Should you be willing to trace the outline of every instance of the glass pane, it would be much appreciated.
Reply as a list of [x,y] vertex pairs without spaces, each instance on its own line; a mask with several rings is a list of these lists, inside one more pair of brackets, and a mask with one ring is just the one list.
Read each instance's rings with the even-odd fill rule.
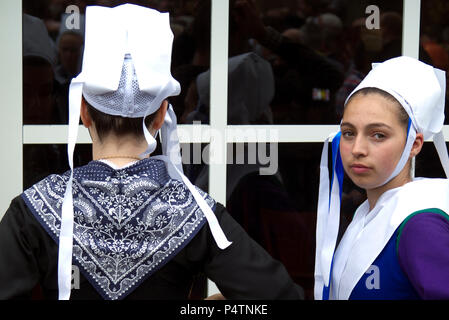
[[[308,299],[313,298],[313,284],[316,204],[318,184],[319,165],[318,161],[321,150],[321,144],[276,144],[268,145],[260,144],[228,144],[227,184],[227,208],[231,215],[239,222],[252,238],[262,246],[275,258],[283,263],[294,280],[304,288]],[[271,168],[263,172],[263,168]]]
[[[156,9],[165,12],[170,12],[171,25],[174,36],[172,56],[172,74],[181,83],[181,94],[177,97],[169,98],[172,104],[180,123],[188,123],[186,115],[197,107],[197,95],[191,95],[196,91],[188,89],[194,86],[196,75],[209,69],[210,59],[210,6],[204,5],[203,1],[190,0],[182,1],[119,1],[115,0],[79,1],[35,0],[23,0],[23,124],[66,124],[68,117],[68,89],[71,79],[79,73],[81,68],[84,36],[84,14],[86,4],[93,5],[113,6],[131,2]],[[208,104],[200,108],[208,114]],[[73,15],[79,11],[79,16]],[[206,88],[210,87],[207,82]]]
[[[61,174],[69,170],[69,167],[67,157],[67,144],[27,144],[23,146],[23,180],[24,190],[51,174]],[[74,157],[74,166],[77,167],[87,164],[92,158],[92,148],[91,144],[77,144],[75,148]]]
[[[422,149],[420,153],[416,158],[415,167],[415,176],[418,177],[441,178],[446,178],[444,171],[440,162],[440,160],[434,145],[433,142],[425,142]],[[446,147],[449,148],[449,143],[446,143]]]
[[[68,85],[71,79],[79,73],[82,59],[83,31],[83,22],[80,17],[77,25],[72,29],[68,29],[63,20],[67,16],[63,2],[59,1],[29,0],[23,0],[23,124],[62,124],[67,123],[68,113]],[[85,9],[78,6],[82,16]]]
[[209,189],[209,164],[209,153],[208,155],[209,144],[191,143],[193,144],[181,144],[181,149],[183,168],[185,176],[194,184],[202,190],[208,193]]
[[[161,8],[155,7],[161,11],[164,11],[164,5],[169,5],[173,31],[175,36],[173,45],[172,62],[172,75],[181,83],[181,92],[179,96],[169,98],[176,113],[178,123],[184,124],[191,123],[195,120],[201,121],[204,124],[208,124],[210,120],[195,116],[199,109],[204,114],[209,114],[209,98],[205,99],[199,100],[199,95],[197,90],[196,79],[198,75],[207,71],[210,67],[210,49],[211,27],[211,8],[210,1],[185,0],[183,1],[159,1]],[[203,90],[209,92],[210,88],[209,82],[203,84]],[[149,1],[156,3],[158,1]]]
[[[319,183],[319,161],[323,144],[319,143],[283,143],[267,146],[260,144],[236,144],[228,146],[228,154],[233,151],[233,156],[228,157],[227,176],[227,208],[230,213],[244,228],[247,232],[275,258],[279,260],[284,264],[294,281],[304,288],[307,299],[313,299],[315,248],[316,215]],[[352,184],[350,180],[345,177],[343,185],[340,230],[340,237],[350,222],[355,209],[366,199],[364,192]],[[260,168],[271,168],[269,172],[260,172]],[[249,159],[255,159],[257,164],[251,164]],[[245,160],[239,162],[239,158]],[[242,152],[238,153],[239,147]]]
[[[67,144],[25,144],[23,148],[24,165],[23,169],[24,181],[24,189],[28,188],[35,183],[41,180],[51,174],[62,174],[69,169],[67,158]],[[198,182],[198,186],[207,192],[208,190],[208,179],[203,178],[207,177],[204,172],[208,172],[207,157],[207,153],[203,151],[206,149],[207,144],[181,144],[181,150],[184,172],[187,177]],[[77,144],[75,148],[74,157],[74,166],[78,167],[86,164],[92,160],[92,144]],[[161,153],[161,146],[160,143],[154,153],[156,155]]]
[[402,28],[402,1],[373,0],[351,1],[313,1],[309,0],[281,1],[268,0],[256,1],[257,6],[245,5],[234,5],[235,1],[231,1],[229,28],[229,75],[228,124],[335,124],[339,122],[345,99],[370,69],[372,62],[379,62],[401,54]]
[[[444,0],[429,0],[425,1],[421,1],[421,14],[420,37],[420,60],[442,70],[446,71],[446,78],[448,81],[449,61],[449,26],[447,22],[447,17],[449,13],[449,3]],[[449,124],[448,99],[449,94],[448,89],[448,82],[446,82],[446,95],[445,124]]]

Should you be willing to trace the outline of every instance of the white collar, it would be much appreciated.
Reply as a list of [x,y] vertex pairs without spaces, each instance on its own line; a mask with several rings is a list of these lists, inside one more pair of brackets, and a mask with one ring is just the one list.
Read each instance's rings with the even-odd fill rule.
[[118,166],[114,163],[106,159],[100,159],[97,161],[99,161],[106,164],[115,170],[123,169],[128,167],[138,162],[138,160],[132,161],[122,166]]

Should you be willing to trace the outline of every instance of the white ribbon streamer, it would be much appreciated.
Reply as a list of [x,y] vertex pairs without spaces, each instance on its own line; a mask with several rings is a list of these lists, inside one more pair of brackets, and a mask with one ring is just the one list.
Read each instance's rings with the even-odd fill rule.
[[[330,195],[330,184],[328,164],[328,154],[329,144],[338,132],[336,132],[329,135],[325,140],[322,151],[320,163],[320,178],[317,215],[316,238],[315,271],[315,282],[314,291],[315,299],[322,299],[322,295],[324,286],[329,286],[330,271],[333,253],[335,248],[336,238],[338,233],[339,217],[339,194],[337,176],[334,171],[333,178],[332,190]],[[328,231],[331,236],[328,237]]]
[[329,206],[329,185],[328,156],[329,141],[330,137],[325,139],[322,151],[320,165],[320,179],[318,201],[317,213],[316,236],[315,266],[315,274],[314,272],[315,280],[314,293],[315,299],[321,299],[323,290],[324,283],[323,272],[321,264],[321,252],[324,235],[324,231],[327,226],[327,218]]
[[177,127],[177,122],[176,115],[171,105],[169,105],[163,126],[161,128],[161,137],[162,153],[169,158],[171,163],[175,165],[179,172],[183,173],[180,145],[176,127]]
[[440,161],[443,167],[446,177],[449,178],[449,158],[447,149],[444,136],[442,131],[441,131],[434,135],[433,140],[436,149],[440,159]]
[[223,231],[220,226],[218,221],[213,211],[206,202],[186,176],[173,164],[167,156],[163,155],[159,155],[152,158],[163,160],[170,168],[169,172],[175,173],[171,177],[174,179],[184,182],[191,192],[195,200],[205,215],[212,233],[217,245],[220,249],[224,249],[228,247],[232,242],[228,241]]
[[68,143],[67,148],[70,171],[70,175],[65,192],[62,206],[61,219],[61,226],[59,238],[58,259],[58,278],[59,300],[68,300],[70,297],[71,284],[72,264],[73,227],[73,197],[72,192],[73,170],[73,158],[74,150],[77,138],[79,123],[82,92],[83,80],[83,76],[81,73],[77,78],[73,79],[70,85],[69,98],[69,120]]

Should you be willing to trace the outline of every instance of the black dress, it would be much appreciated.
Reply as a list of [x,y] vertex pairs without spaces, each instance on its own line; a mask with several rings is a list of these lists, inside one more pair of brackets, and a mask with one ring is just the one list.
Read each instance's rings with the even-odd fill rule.
[[[228,299],[302,299],[303,295],[302,289],[294,283],[282,264],[271,257],[265,250],[249,237],[239,224],[229,215],[224,207],[203,193],[208,199],[226,236],[233,243],[223,251],[217,247],[207,223],[197,207],[185,207],[186,195],[183,199],[183,211],[171,215],[159,217],[152,203],[156,203],[174,189],[169,186],[174,182],[168,178],[162,161],[147,159],[129,167],[125,171],[115,170],[105,164],[95,161],[80,169],[75,169],[75,181],[80,182],[78,192],[83,185],[87,191],[92,185],[92,180],[86,179],[86,175],[91,178],[94,171],[96,179],[104,180],[104,176],[98,175],[98,170],[109,176],[119,176],[129,182],[132,177],[138,177],[137,172],[158,172],[153,181],[160,182],[158,189],[145,194],[150,198],[157,192],[160,198],[154,198],[142,213],[129,219],[115,230],[114,235],[135,220],[135,226],[147,226],[153,235],[157,230],[163,236],[163,230],[173,231],[177,225],[169,225],[177,216],[185,219],[179,225],[186,227],[190,211],[192,218],[190,222],[197,218],[196,228],[191,228],[189,235],[183,238],[177,233],[171,232],[174,242],[177,238],[182,238],[177,245],[179,249],[162,256],[158,265],[140,277],[140,281],[120,296],[114,297],[120,299],[188,299],[193,280],[198,273],[203,273],[216,284],[222,294]],[[31,198],[29,192],[39,190],[38,184],[21,195],[15,198],[0,223],[0,299],[31,298],[33,290],[38,284],[45,299],[58,299],[57,273],[58,253],[58,232],[49,227],[49,220],[41,219],[37,213],[36,206],[30,202],[30,198],[41,204],[45,197],[38,198],[35,193]],[[81,249],[86,243],[79,234],[88,234],[90,240],[105,230],[89,234],[87,230],[99,221],[107,222],[98,209],[92,219],[92,211],[76,210],[87,206],[77,205],[78,197],[74,196],[75,209],[74,258],[77,251],[83,251],[77,259],[73,258],[74,274],[80,269],[79,276],[72,288],[71,299],[112,299],[98,288],[100,271],[93,277],[92,261],[98,261],[96,267],[105,267],[99,262],[110,256],[100,253],[102,244],[106,248],[117,248],[108,243],[103,243],[99,237],[92,244],[98,255],[93,254],[92,247]],[[144,259],[133,260],[120,269],[120,280],[132,273],[137,274],[142,271],[134,265],[142,263],[142,268],[151,265],[148,261],[155,261],[157,255],[153,254]],[[147,241],[143,247],[141,242],[136,242],[135,247],[129,245],[126,252],[132,252],[135,259],[137,252],[142,252],[142,248],[150,248]],[[41,187],[50,181],[66,181],[66,176],[52,176],[40,182]],[[56,218],[60,212],[50,214],[48,209],[57,208],[57,205],[48,204],[42,212]],[[120,186],[117,190],[117,196],[125,189],[116,178],[115,183]],[[170,242],[161,242],[161,248],[168,249]],[[113,274],[106,269],[101,275],[105,277]],[[83,233],[76,234],[78,229],[84,225]],[[144,225],[144,218],[153,219],[149,222]],[[113,208],[109,208],[109,213],[114,212]],[[123,286],[123,282],[118,281],[119,286]],[[62,188],[58,197],[64,192]],[[94,194],[100,194],[97,189]]]

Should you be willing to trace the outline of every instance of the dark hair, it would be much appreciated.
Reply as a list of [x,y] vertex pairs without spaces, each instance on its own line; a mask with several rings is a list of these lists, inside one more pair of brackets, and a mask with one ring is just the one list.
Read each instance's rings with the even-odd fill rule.
[[351,100],[353,98],[358,95],[362,95],[377,94],[392,102],[397,106],[396,111],[397,109],[398,118],[401,124],[407,129],[409,120],[409,116],[403,107],[397,99],[393,96],[387,92],[381,89],[374,87],[367,87],[359,90],[350,97],[346,104],[347,105]]
[[[136,136],[136,138],[140,138],[144,136],[142,128],[142,117],[138,118],[130,118],[119,116],[110,115],[102,112],[96,109],[87,102],[83,96],[83,100],[86,104],[88,113],[95,125],[96,130],[100,141],[106,136],[111,133],[119,136],[122,135],[128,135],[130,134]],[[155,117],[156,112],[152,114],[147,116],[145,120],[145,125],[148,127],[148,129]]]

